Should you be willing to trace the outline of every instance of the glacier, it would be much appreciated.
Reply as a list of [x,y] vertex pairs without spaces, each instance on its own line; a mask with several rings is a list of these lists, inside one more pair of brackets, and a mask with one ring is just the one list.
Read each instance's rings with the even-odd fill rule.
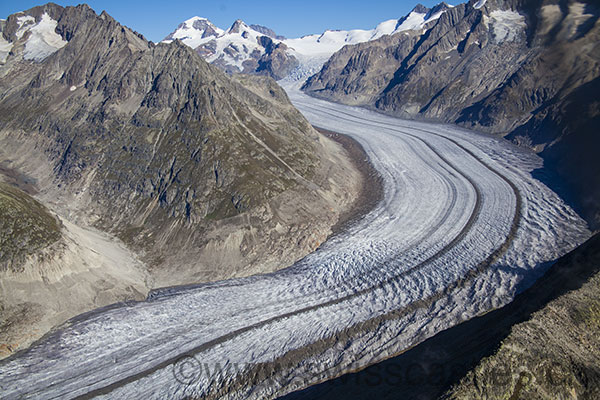
[[[274,273],[152,292],[147,301],[117,304],[76,317],[24,351],[0,363],[0,390],[5,398],[68,398],[85,397],[161,399],[200,396],[207,398],[273,398],[321,380],[329,371],[359,368],[397,354],[448,327],[505,304],[544,273],[552,262],[590,237],[586,223],[556,194],[532,176],[532,171],[542,166],[540,158],[503,140],[453,126],[401,120],[359,108],[335,104],[309,97],[298,90],[296,84],[283,82],[291,100],[313,125],[351,136],[361,144],[384,182],[384,197],[374,209],[293,266]],[[251,379],[261,366],[272,372],[268,378]],[[209,374],[204,367],[222,368],[220,374]]]

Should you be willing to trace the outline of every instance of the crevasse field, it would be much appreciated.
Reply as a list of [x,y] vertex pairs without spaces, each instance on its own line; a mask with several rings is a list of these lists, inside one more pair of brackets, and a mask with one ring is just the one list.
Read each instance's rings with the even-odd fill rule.
[[[0,364],[0,390],[3,398],[73,398],[78,396],[116,398],[183,398],[187,397],[272,398],[322,379],[331,371],[359,367],[393,355],[454,324],[511,301],[515,294],[537,279],[555,259],[590,237],[586,225],[558,196],[530,174],[542,165],[539,157],[497,139],[451,126],[403,121],[358,108],[338,105],[307,97],[290,84],[286,88],[292,101],[315,126],[350,135],[362,144],[384,181],[384,199],[368,214],[295,265],[276,273],[177,289],[155,291],[146,302],[118,305],[80,316],[24,352]],[[260,366],[278,365],[271,379],[248,379]],[[218,366],[221,373],[207,373]]]

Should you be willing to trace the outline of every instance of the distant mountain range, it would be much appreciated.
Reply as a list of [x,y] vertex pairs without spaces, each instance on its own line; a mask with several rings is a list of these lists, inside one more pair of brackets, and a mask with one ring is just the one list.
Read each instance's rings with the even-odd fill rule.
[[392,19],[382,22],[372,30],[328,30],[320,34],[316,34],[290,39],[275,34],[271,29],[258,25],[249,25],[237,19],[227,31],[217,27],[204,17],[193,17],[180,24],[175,31],[162,40],[168,43],[176,39],[191,47],[209,62],[231,73],[239,72],[265,74],[280,79],[300,70],[304,75],[316,72],[331,55],[346,45],[367,42],[388,35],[410,30],[419,30],[429,23],[437,19],[450,7],[443,3],[431,9],[418,4],[408,15],[398,19]]

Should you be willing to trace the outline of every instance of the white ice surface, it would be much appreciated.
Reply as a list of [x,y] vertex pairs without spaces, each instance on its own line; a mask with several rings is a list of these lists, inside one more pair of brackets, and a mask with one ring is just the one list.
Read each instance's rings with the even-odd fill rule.
[[506,41],[513,41],[525,30],[526,26],[525,17],[517,12],[510,10],[495,10],[490,13],[491,27],[496,42],[500,43]]
[[47,13],[44,13],[40,21],[30,29],[31,33],[26,43],[24,53],[24,59],[39,62],[43,60],[67,44],[67,42],[63,40],[61,36],[56,33],[57,21],[53,20]]
[[481,8],[485,5],[486,1],[487,0],[478,0],[474,5],[473,7],[476,9],[480,9]]
[[321,56],[325,55],[330,56],[337,51],[346,45],[361,43],[377,39],[385,35],[390,35],[409,30],[418,30],[423,29],[424,25],[439,18],[444,11],[436,13],[425,19],[426,13],[419,13],[412,11],[400,25],[398,20],[390,20],[382,22],[375,28],[371,30],[353,30],[347,31],[341,30],[335,31],[329,30],[319,35],[310,35],[294,39],[287,39],[283,42],[300,54],[307,56]]
[[[584,241],[590,234],[585,224],[556,194],[531,176],[531,171],[541,166],[540,159],[504,141],[451,126],[404,121],[361,109],[312,99],[290,86],[286,88],[292,101],[314,125],[350,135],[361,143],[384,181],[384,198],[373,210],[343,233],[327,241],[321,248],[289,268],[276,273],[160,292],[150,301],[118,306],[83,316],[14,359],[0,363],[0,385],[4,398],[70,398],[120,382],[102,395],[106,398],[182,398],[201,395],[223,383],[223,377],[200,374],[184,384],[174,378],[174,362],[186,351],[211,368],[217,365],[251,365],[272,361],[286,352],[327,338],[354,324],[397,310],[415,308],[403,318],[391,319],[348,342],[332,347],[323,355],[322,364],[345,366],[358,361],[365,364],[408,347],[449,326],[510,301],[518,291],[538,277],[552,261]],[[517,231],[502,258],[480,270],[477,266],[507,240],[516,213],[517,198],[522,199]],[[230,398],[268,398],[292,387],[284,382],[250,392],[231,392]],[[463,280],[467,274],[475,271],[472,280]],[[430,298],[423,306],[417,301]]]

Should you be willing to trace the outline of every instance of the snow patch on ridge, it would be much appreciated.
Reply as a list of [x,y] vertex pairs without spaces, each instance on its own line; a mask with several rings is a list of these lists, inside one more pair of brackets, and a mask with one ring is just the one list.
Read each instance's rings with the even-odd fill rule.
[[425,20],[426,14],[422,13],[417,13],[413,11],[408,16],[397,28],[394,32],[399,32],[409,30],[414,30],[421,29],[424,24],[425,24]]
[[35,23],[35,18],[31,16],[27,15],[23,15],[25,16],[19,16],[17,19],[17,23],[18,21],[19,28],[15,33],[18,39],[21,39],[24,34],[29,30],[28,27],[33,24]]
[[57,21],[53,20],[47,13],[43,13],[41,21],[30,29],[31,34],[26,43],[24,53],[24,59],[39,62],[43,60],[66,45],[68,41],[64,41],[61,36],[56,33]]
[[[501,43],[507,41],[513,41],[518,38],[519,34],[526,28],[525,17],[517,12],[510,10],[495,10],[490,13],[491,24],[492,32],[497,43]],[[486,17],[486,22],[488,21]]]
[[487,0],[478,0],[477,3],[475,3],[473,7],[476,9],[480,9],[481,8],[485,5]]
[[[56,33],[57,22],[45,12],[37,24],[34,17],[29,15],[24,15],[17,17],[18,28],[15,33],[18,42],[20,41],[29,33],[25,40],[23,55],[24,60],[32,60],[39,63],[52,54],[66,45],[67,41],[63,40],[61,36]],[[0,34],[0,63],[5,63],[14,44],[8,41]]]

